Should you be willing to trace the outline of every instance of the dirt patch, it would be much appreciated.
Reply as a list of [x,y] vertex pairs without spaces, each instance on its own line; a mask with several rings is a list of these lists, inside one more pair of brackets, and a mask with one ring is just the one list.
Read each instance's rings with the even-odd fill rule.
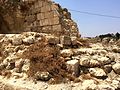
[[41,42],[37,42],[39,43],[33,44],[33,45],[29,47],[27,51],[23,53],[23,57],[26,58],[26,56],[29,60],[30,58],[30,68],[27,74],[28,74],[29,77],[35,77],[36,72],[40,71],[41,72],[49,72],[51,75],[54,82],[51,83],[58,83],[63,82],[66,78],[70,80],[74,80],[74,76],[73,78],[70,74],[70,72],[68,72],[64,59],[59,56],[60,50],[57,46],[53,45],[50,45],[43,41]]

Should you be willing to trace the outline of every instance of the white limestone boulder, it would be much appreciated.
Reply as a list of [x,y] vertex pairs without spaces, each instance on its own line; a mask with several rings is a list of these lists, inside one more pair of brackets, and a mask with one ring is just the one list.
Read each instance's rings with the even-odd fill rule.
[[112,66],[112,67],[115,72],[115,73],[120,74],[120,63],[117,63]]
[[67,70],[73,73],[70,73],[74,76],[79,76],[79,61],[77,60],[71,60],[66,62]]

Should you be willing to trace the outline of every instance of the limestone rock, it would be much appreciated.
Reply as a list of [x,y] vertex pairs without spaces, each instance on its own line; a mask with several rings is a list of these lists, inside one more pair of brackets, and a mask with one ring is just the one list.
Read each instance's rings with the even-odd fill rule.
[[6,67],[5,64],[1,63],[0,66],[0,70],[6,69],[4,68]]
[[113,80],[111,84],[115,89],[120,89],[120,82],[117,80]]
[[89,67],[93,67],[100,66],[102,64],[98,61],[93,59],[88,56],[81,58],[80,61],[80,65],[82,66]]
[[82,48],[80,49],[73,49],[73,53],[76,55],[86,54],[86,52],[87,50]]
[[120,48],[119,47],[115,47],[111,50],[116,53],[120,53]]
[[22,71],[26,73],[27,72],[29,71],[30,67],[30,60],[29,59],[26,59],[25,58],[24,63],[22,67]]
[[113,60],[109,58],[104,56],[95,55],[91,58],[93,58],[100,62],[102,66],[103,65],[110,64]]
[[23,59],[20,59],[15,62],[15,67],[17,68],[21,68],[24,63]]
[[4,38],[5,36],[5,34],[0,34],[0,40]]
[[69,57],[73,55],[73,53],[71,49],[63,49],[65,50],[61,50],[60,53],[62,57]]
[[103,68],[106,73],[110,73],[112,70],[112,65],[105,65]]
[[52,76],[48,73],[50,72],[37,72],[35,75],[35,79],[37,80],[48,81],[51,77]]
[[87,80],[83,81],[82,85],[80,86],[82,86],[80,90],[97,90],[97,86],[95,81],[93,80]]
[[115,73],[120,74],[120,63],[117,63],[112,66],[112,67],[115,72]]
[[103,69],[99,68],[90,68],[89,71],[91,75],[99,78],[106,77],[107,76]]
[[115,88],[110,85],[106,84],[108,85],[104,84],[100,84],[102,85],[98,85],[98,90],[115,90]]
[[72,72],[72,75],[75,76],[79,76],[79,71],[80,73],[79,68],[79,61],[77,60],[71,60],[66,62],[67,68],[68,71]]
[[102,43],[105,44],[109,43],[110,39],[111,38],[106,38],[108,37],[104,38],[103,37]]
[[68,36],[64,36],[60,37],[61,42],[60,40],[60,43],[64,45],[69,45],[67,46],[71,45],[71,38]]
[[20,37],[14,37],[12,40],[12,44],[15,45],[21,45],[22,43],[22,38]]
[[22,71],[22,67],[24,63],[23,59],[20,59],[15,62],[15,67],[14,71],[20,73]]
[[35,40],[35,37],[31,36],[28,37],[24,39],[23,38],[23,43],[26,44],[33,44]]
[[12,63],[8,63],[8,65],[6,67],[7,70],[11,70],[15,68],[15,63],[13,61]]
[[59,44],[59,39],[54,37],[52,37],[48,39],[48,43],[51,44],[56,45],[54,44]]
[[13,53],[13,54],[10,55],[3,61],[6,62],[12,63],[19,59],[19,57]]

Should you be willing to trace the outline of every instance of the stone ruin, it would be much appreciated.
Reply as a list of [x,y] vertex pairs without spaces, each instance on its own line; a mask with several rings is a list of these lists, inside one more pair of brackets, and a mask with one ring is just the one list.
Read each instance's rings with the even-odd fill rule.
[[[95,38],[81,38],[76,24],[71,18],[71,16],[67,9],[63,9],[60,5],[48,0],[25,0],[24,2],[28,4],[30,8],[26,9],[25,12],[15,11],[12,15],[8,15],[0,16],[0,25],[1,23],[0,33],[4,33],[0,35],[0,90],[64,90],[120,90],[120,38],[116,41],[113,40],[106,44],[100,42],[100,40]],[[106,38],[102,40],[106,42]],[[32,82],[30,81],[32,77]]]
[[[23,8],[25,12],[23,12],[19,10],[16,11],[11,14],[3,15],[3,18],[0,20],[4,20],[3,25],[2,23],[1,33],[15,33],[28,32],[33,31],[31,32],[36,32],[50,34],[57,36],[65,36],[63,35],[71,36],[80,37],[79,31],[77,27],[77,24],[71,19],[71,15],[66,8],[62,8],[60,5],[53,2],[49,0],[25,0],[24,3],[28,5],[28,8]],[[5,27],[6,26],[8,27]]]

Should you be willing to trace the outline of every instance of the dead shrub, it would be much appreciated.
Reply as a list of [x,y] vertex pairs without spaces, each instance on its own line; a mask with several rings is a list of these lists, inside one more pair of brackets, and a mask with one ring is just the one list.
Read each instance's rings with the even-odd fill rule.
[[67,72],[66,65],[64,59],[59,57],[60,55],[59,56],[60,51],[58,47],[57,49],[57,46],[53,45],[50,45],[43,41],[39,42],[35,44],[34,44],[28,48],[28,50],[23,53],[23,58],[31,59],[30,60],[30,68],[27,74],[28,74],[29,77],[35,77],[36,72],[49,72],[54,80],[54,83],[59,83],[63,81],[65,77],[66,78],[69,78],[71,81],[71,76],[68,71]]

